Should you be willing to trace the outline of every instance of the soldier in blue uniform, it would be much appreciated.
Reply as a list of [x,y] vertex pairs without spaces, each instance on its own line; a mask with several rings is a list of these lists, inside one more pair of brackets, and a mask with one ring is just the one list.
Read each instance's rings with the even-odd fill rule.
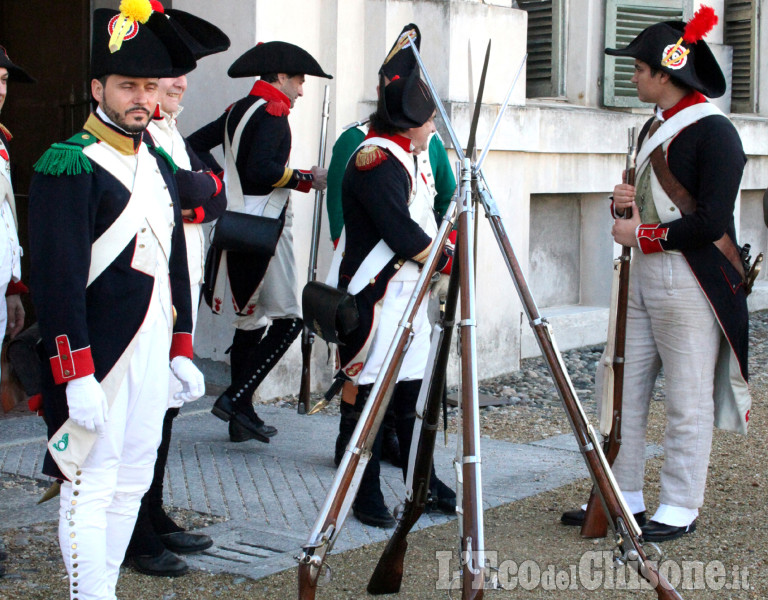
[[297,279],[293,252],[291,190],[302,192],[325,188],[327,170],[318,166],[303,170],[287,167],[291,148],[291,131],[287,116],[298,97],[302,96],[305,75],[330,78],[311,55],[301,48],[289,43],[274,41],[256,45],[235,61],[227,73],[232,77],[259,77],[248,96],[237,101],[218,118],[188,137],[192,149],[217,172],[221,169],[208,151],[223,144],[226,163],[224,174],[230,209],[282,220],[283,227],[273,258],[265,258],[246,253],[223,252],[212,302],[214,312],[223,312],[226,294],[230,292],[236,315],[234,337],[230,352],[232,385],[215,401],[212,413],[229,423],[230,440],[238,442],[254,439],[264,442],[277,433],[276,428],[265,424],[254,411],[252,397],[258,386],[287,350],[302,328],[301,312],[297,291]]
[[43,473],[61,480],[59,541],[70,584],[70,598],[81,600],[114,600],[117,579],[143,494],[150,485],[168,397],[168,360],[182,387],[178,397],[188,402],[204,394],[203,376],[192,363],[191,300],[182,221],[172,159],[143,136],[157,102],[157,78],[181,75],[195,68],[194,57],[163,14],[153,13],[149,2],[130,3],[131,15],[101,8],[94,12],[90,88],[98,106],[80,132],[65,142],[54,144],[36,164],[30,195],[31,288],[49,369],[44,369],[43,404],[50,438]]
[[[645,541],[668,541],[695,531],[704,496],[714,426],[746,434],[751,402],[747,385],[748,318],[744,270],[736,240],[734,210],[746,157],[737,131],[727,117],[706,99],[724,95],[727,82],[703,37],[718,20],[711,7],[702,7],[690,22],[664,22],[647,27],[625,49],[606,49],[606,54],[634,57],[634,80],[640,100],[655,104],[655,113],[641,132],[635,185],[619,184],[614,188],[613,203],[616,217],[631,209],[631,218],[617,218],[611,231],[616,243],[635,248],[631,265],[625,355],[621,448],[612,469],[628,505],[642,526]],[[666,427],[659,507],[647,523],[643,492],[646,426],[653,385],[662,365],[665,373]],[[584,510],[567,511],[561,519],[567,525],[583,523]]]
[[[339,346],[340,369],[337,378],[359,385],[354,410],[361,413],[419,276],[421,265],[428,255],[438,228],[433,206],[434,199],[413,157],[428,151],[429,138],[435,131],[434,120],[435,104],[416,67],[406,77],[399,77],[386,86],[380,85],[378,109],[371,116],[369,132],[349,161],[342,184],[342,203],[345,231],[335,251],[333,264],[338,266],[338,280],[328,282],[355,295],[361,323]],[[414,334],[401,365],[391,401],[405,475],[415,420],[415,408],[425,369],[430,342],[427,302],[423,302],[413,323]],[[353,507],[353,513],[360,522],[380,527],[394,527],[395,521],[384,502],[379,483],[381,438],[378,434]],[[445,500],[456,495],[433,475],[432,487]],[[446,248],[437,268],[450,270],[451,252]]]

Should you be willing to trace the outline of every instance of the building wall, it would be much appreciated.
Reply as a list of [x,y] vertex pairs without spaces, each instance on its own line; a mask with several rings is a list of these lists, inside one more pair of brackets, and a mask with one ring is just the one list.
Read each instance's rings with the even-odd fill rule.
[[[624,167],[628,127],[640,127],[650,114],[650,108],[620,111],[601,109],[605,9],[603,0],[571,0],[564,15],[566,28],[565,97],[553,99],[525,99],[524,71],[512,94],[511,106],[504,114],[483,169],[517,257],[542,314],[550,318],[561,349],[604,341],[612,259],[619,253],[608,233],[611,223],[608,198]],[[205,15],[229,34],[234,44],[227,53],[204,59],[190,80],[181,127],[188,133],[218,116],[225,107],[249,91],[252,81],[228,79],[226,69],[240,54],[259,41],[281,39],[299,44],[313,54],[334,79],[330,81],[308,78],[304,95],[290,115],[294,143],[290,164],[305,168],[317,162],[323,86],[331,85],[331,113],[328,139],[329,149],[345,124],[366,116],[373,109],[378,66],[404,24],[417,22],[423,34],[422,55],[461,144],[466,144],[471,118],[468,56],[471,51],[473,86],[478,84],[487,42],[492,39],[488,76],[477,135],[481,151],[526,48],[527,12],[511,8],[512,1],[446,0],[285,0],[278,4],[256,0],[233,3],[218,17],[203,0],[174,0],[174,7]],[[539,353],[513,284],[486,219],[480,215],[477,292],[479,377],[495,376],[519,367],[520,358]],[[768,237],[760,224],[762,191],[768,182],[768,124],[762,115],[734,117],[749,158],[744,177],[737,222],[743,229],[741,239],[767,251]],[[200,356],[224,361],[233,331],[227,319],[201,310],[195,349]],[[301,359],[297,342],[261,387],[262,398],[298,392]],[[296,256],[300,282],[305,281],[314,195],[294,194]],[[333,372],[322,341],[315,342],[313,383],[318,391],[328,385]],[[318,272],[326,273],[332,251],[324,217]],[[751,298],[751,308],[768,307],[768,283],[764,283]],[[722,29],[713,31],[712,42],[722,42]],[[437,123],[443,139],[450,145],[445,125]],[[690,15],[700,2],[688,0]],[[722,10],[723,0],[714,1],[715,10]]]

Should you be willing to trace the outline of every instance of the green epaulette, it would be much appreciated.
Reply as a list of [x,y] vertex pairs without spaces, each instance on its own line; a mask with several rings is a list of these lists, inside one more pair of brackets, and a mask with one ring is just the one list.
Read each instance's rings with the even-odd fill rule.
[[178,167],[175,163],[172,158],[163,148],[159,146],[155,146],[147,144],[149,148],[151,148],[167,162],[171,168],[173,175],[178,171]]
[[49,148],[33,166],[34,171],[41,174],[57,176],[66,175],[76,175],[93,172],[93,168],[89,159],[83,152],[84,148],[98,141],[95,136],[83,131],[76,134],[64,142],[56,143]]

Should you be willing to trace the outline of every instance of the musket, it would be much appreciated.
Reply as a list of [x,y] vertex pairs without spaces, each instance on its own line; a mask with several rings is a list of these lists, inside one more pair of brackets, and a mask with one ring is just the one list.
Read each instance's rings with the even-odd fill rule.
[[487,187],[483,173],[478,172],[477,186],[481,201],[496,239],[518,292],[523,308],[554,382],[577,442],[594,484],[595,489],[613,530],[616,547],[614,563],[630,565],[653,587],[659,600],[682,600],[680,595],[649,560],[640,541],[641,531],[623,497],[604,454],[596,433],[592,428],[574,389],[561,355],[556,345],[550,324],[539,312],[508,238],[497,206]]
[[[306,325],[302,331],[301,345],[302,363],[301,382],[297,410],[300,415],[308,412],[310,408],[311,376],[311,358],[312,348],[315,336]],[[317,274],[317,260],[321,225],[323,201],[325,194],[325,190],[316,190],[313,217],[312,234],[310,248],[310,254],[308,266],[308,282],[315,281]],[[322,119],[318,166],[323,167],[325,163],[327,128],[329,118],[330,94],[330,88],[326,84],[322,109]]]
[[[621,444],[621,428],[628,296],[631,253],[631,247],[622,246],[621,255],[614,260],[611,296],[611,308],[606,349],[601,358],[603,363],[600,431],[603,436],[603,448],[608,464],[612,466],[618,454]],[[607,521],[594,489],[590,496],[580,534],[587,538],[604,537],[607,533]],[[628,129],[628,146],[624,182],[634,186],[636,161],[635,126]],[[631,218],[631,208],[627,208],[624,217]]]
[[[404,560],[408,545],[407,536],[424,510],[428,494],[434,448],[441,408],[445,395],[446,370],[450,354],[452,331],[459,292],[459,278],[462,271],[461,261],[462,215],[459,215],[459,239],[455,251],[456,259],[451,273],[445,305],[440,321],[434,327],[426,372],[430,376],[421,389],[416,409],[417,419],[409,455],[406,484],[406,500],[395,530],[381,556],[367,587],[369,593],[376,595],[397,592],[401,587]],[[480,525],[480,531],[474,530],[475,555],[471,555],[473,541],[466,542],[464,534],[464,522],[460,524],[463,551],[470,549],[469,555],[464,552],[463,557],[478,558],[477,550],[482,548],[482,499],[476,495],[482,491],[479,485],[479,469],[473,469],[470,478],[470,489],[467,512],[469,518]],[[467,156],[474,154],[477,129],[489,58],[490,42],[486,53],[466,151]],[[479,458],[479,428],[463,419],[470,431],[462,431],[458,441],[472,440],[476,428],[477,441],[470,442],[473,446],[473,451]],[[457,480],[462,488],[464,483],[463,462],[464,446],[457,448]],[[475,589],[470,592],[482,594],[483,574],[472,572],[467,581],[475,581]],[[457,489],[457,505],[461,506],[458,511],[462,516],[465,512],[463,489]],[[462,378],[462,390],[467,390],[470,395],[467,401],[472,402],[472,386]],[[462,293],[462,305],[470,306],[469,299]],[[463,407],[465,415],[474,411],[470,408]],[[438,102],[436,90],[430,87],[431,92]],[[476,571],[471,561],[466,561],[472,571]],[[462,195],[472,188],[465,185]],[[469,334],[461,338],[469,342]],[[450,123],[446,122],[447,127],[453,132]],[[471,354],[464,351],[462,357]]]
[[440,415],[445,386],[447,365],[450,355],[452,334],[459,290],[459,265],[455,262],[451,272],[444,310],[440,320],[433,328],[430,350],[425,374],[430,374],[429,379],[425,378],[416,404],[416,422],[410,448],[406,482],[406,493],[404,506],[398,517],[398,523],[382,554],[368,583],[367,591],[374,595],[396,593],[400,590],[404,569],[404,559],[408,547],[407,536],[425,510],[431,477],[434,447],[440,423]]
[[315,598],[319,579],[327,565],[326,558],[333,546],[354,500],[362,476],[371,454],[371,448],[387,408],[402,360],[413,334],[413,324],[420,305],[427,294],[440,257],[453,225],[452,217],[457,203],[453,199],[448,208],[391,344],[351,438],[322,507],[298,560],[298,600],[311,600]]

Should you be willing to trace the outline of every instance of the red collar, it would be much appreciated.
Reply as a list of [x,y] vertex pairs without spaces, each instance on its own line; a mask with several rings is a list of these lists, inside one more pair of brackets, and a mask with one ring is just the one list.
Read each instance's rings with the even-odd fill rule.
[[384,138],[393,142],[400,146],[404,150],[411,154],[412,140],[400,134],[395,134],[389,135],[376,132],[371,129],[366,136],[365,139],[376,137]]
[[290,98],[283,93],[273,85],[262,80],[257,80],[248,95],[260,97],[267,101],[267,112],[275,116],[287,116],[290,111]]
[[662,111],[662,118],[666,121],[684,109],[697,104],[707,102],[706,97],[698,91],[694,90],[683,98],[674,106],[666,110]]

